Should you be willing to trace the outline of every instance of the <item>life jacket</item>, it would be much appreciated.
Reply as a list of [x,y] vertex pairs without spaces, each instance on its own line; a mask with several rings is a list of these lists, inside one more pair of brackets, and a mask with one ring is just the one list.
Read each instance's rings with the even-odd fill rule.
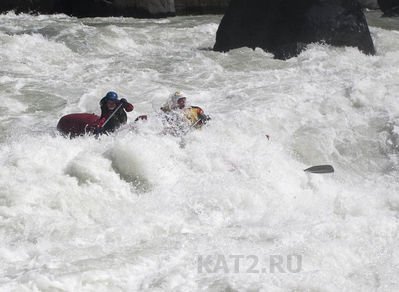
[[171,110],[169,106],[165,106],[160,109],[166,114],[166,119],[170,122],[172,122],[176,124],[178,122],[183,122],[180,117],[183,115],[187,120],[190,124],[190,126],[195,124],[195,128],[200,128],[202,125],[202,123],[197,123],[199,119],[199,116],[204,114],[203,110],[199,107],[195,106],[191,106],[183,109],[177,109]]
[[199,116],[204,114],[203,110],[199,107],[195,106],[193,106],[183,109],[184,114],[187,119],[192,123],[190,124],[195,126],[194,127],[198,129],[202,127],[203,123],[199,122]]
[[[112,117],[103,128],[104,131],[112,132],[113,131],[119,127],[127,122],[127,115],[125,111],[129,112],[133,110],[133,106],[129,103],[123,105]],[[101,106],[101,115],[100,119],[98,123],[98,127],[101,127],[113,112],[113,110],[109,110],[105,103],[104,102]],[[116,105],[119,106],[119,104]]]

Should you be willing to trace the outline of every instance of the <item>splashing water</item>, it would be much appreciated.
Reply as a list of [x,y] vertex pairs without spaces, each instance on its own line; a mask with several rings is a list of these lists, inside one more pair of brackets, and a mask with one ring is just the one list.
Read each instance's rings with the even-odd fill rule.
[[[142,20],[123,18],[76,19],[64,16],[29,16],[10,14],[0,15],[0,110],[0,234],[0,285],[4,291],[171,291],[245,291],[301,291],[372,290],[393,291],[399,289],[398,219],[399,213],[399,102],[397,97],[399,74],[399,33],[396,27],[381,28],[370,25],[377,51],[377,56],[367,56],[352,48],[336,48],[312,43],[299,57],[283,62],[260,50],[240,49],[223,54],[206,49],[213,46],[220,16],[179,17],[160,20]],[[179,138],[160,135],[156,124],[141,122],[133,132],[130,124],[117,133],[97,140],[92,137],[65,139],[56,133],[55,126],[62,115],[75,112],[100,113],[98,101],[111,89],[135,105],[134,112],[128,114],[130,122],[140,114],[152,114],[154,104],[162,104],[171,92],[184,90],[190,104],[200,106],[213,120],[201,130],[188,133],[183,149]],[[335,165],[335,175],[313,175],[302,172],[306,167],[327,163]],[[300,271],[291,272],[287,259],[291,254],[301,257]],[[272,255],[282,258],[281,269],[271,270]]]

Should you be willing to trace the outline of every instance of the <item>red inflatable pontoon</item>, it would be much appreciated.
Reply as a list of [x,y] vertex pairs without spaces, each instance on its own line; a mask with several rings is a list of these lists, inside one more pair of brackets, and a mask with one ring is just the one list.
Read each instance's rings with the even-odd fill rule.
[[99,116],[94,114],[82,113],[78,113],[76,114],[70,114],[62,117],[59,121],[57,125],[57,129],[62,133],[66,135],[70,135],[72,137],[86,134],[90,127],[94,127],[99,120]]

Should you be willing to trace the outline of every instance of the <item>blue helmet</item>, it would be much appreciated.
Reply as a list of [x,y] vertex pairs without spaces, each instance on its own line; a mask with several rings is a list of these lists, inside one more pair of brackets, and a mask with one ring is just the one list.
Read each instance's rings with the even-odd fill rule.
[[104,101],[112,100],[113,101],[118,101],[118,97],[117,93],[116,93],[112,91],[111,91],[109,92],[108,92],[104,98],[103,97]]

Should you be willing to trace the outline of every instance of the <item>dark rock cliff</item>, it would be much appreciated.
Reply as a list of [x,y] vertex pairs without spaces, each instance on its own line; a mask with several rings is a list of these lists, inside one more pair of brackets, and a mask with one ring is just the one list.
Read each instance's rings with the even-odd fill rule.
[[123,16],[138,17],[142,18],[147,17],[162,17],[175,16],[174,0],[2,0],[0,6],[0,12],[4,12],[12,10],[19,12],[48,14],[57,13],[64,13],[68,15],[80,17],[92,17]]

